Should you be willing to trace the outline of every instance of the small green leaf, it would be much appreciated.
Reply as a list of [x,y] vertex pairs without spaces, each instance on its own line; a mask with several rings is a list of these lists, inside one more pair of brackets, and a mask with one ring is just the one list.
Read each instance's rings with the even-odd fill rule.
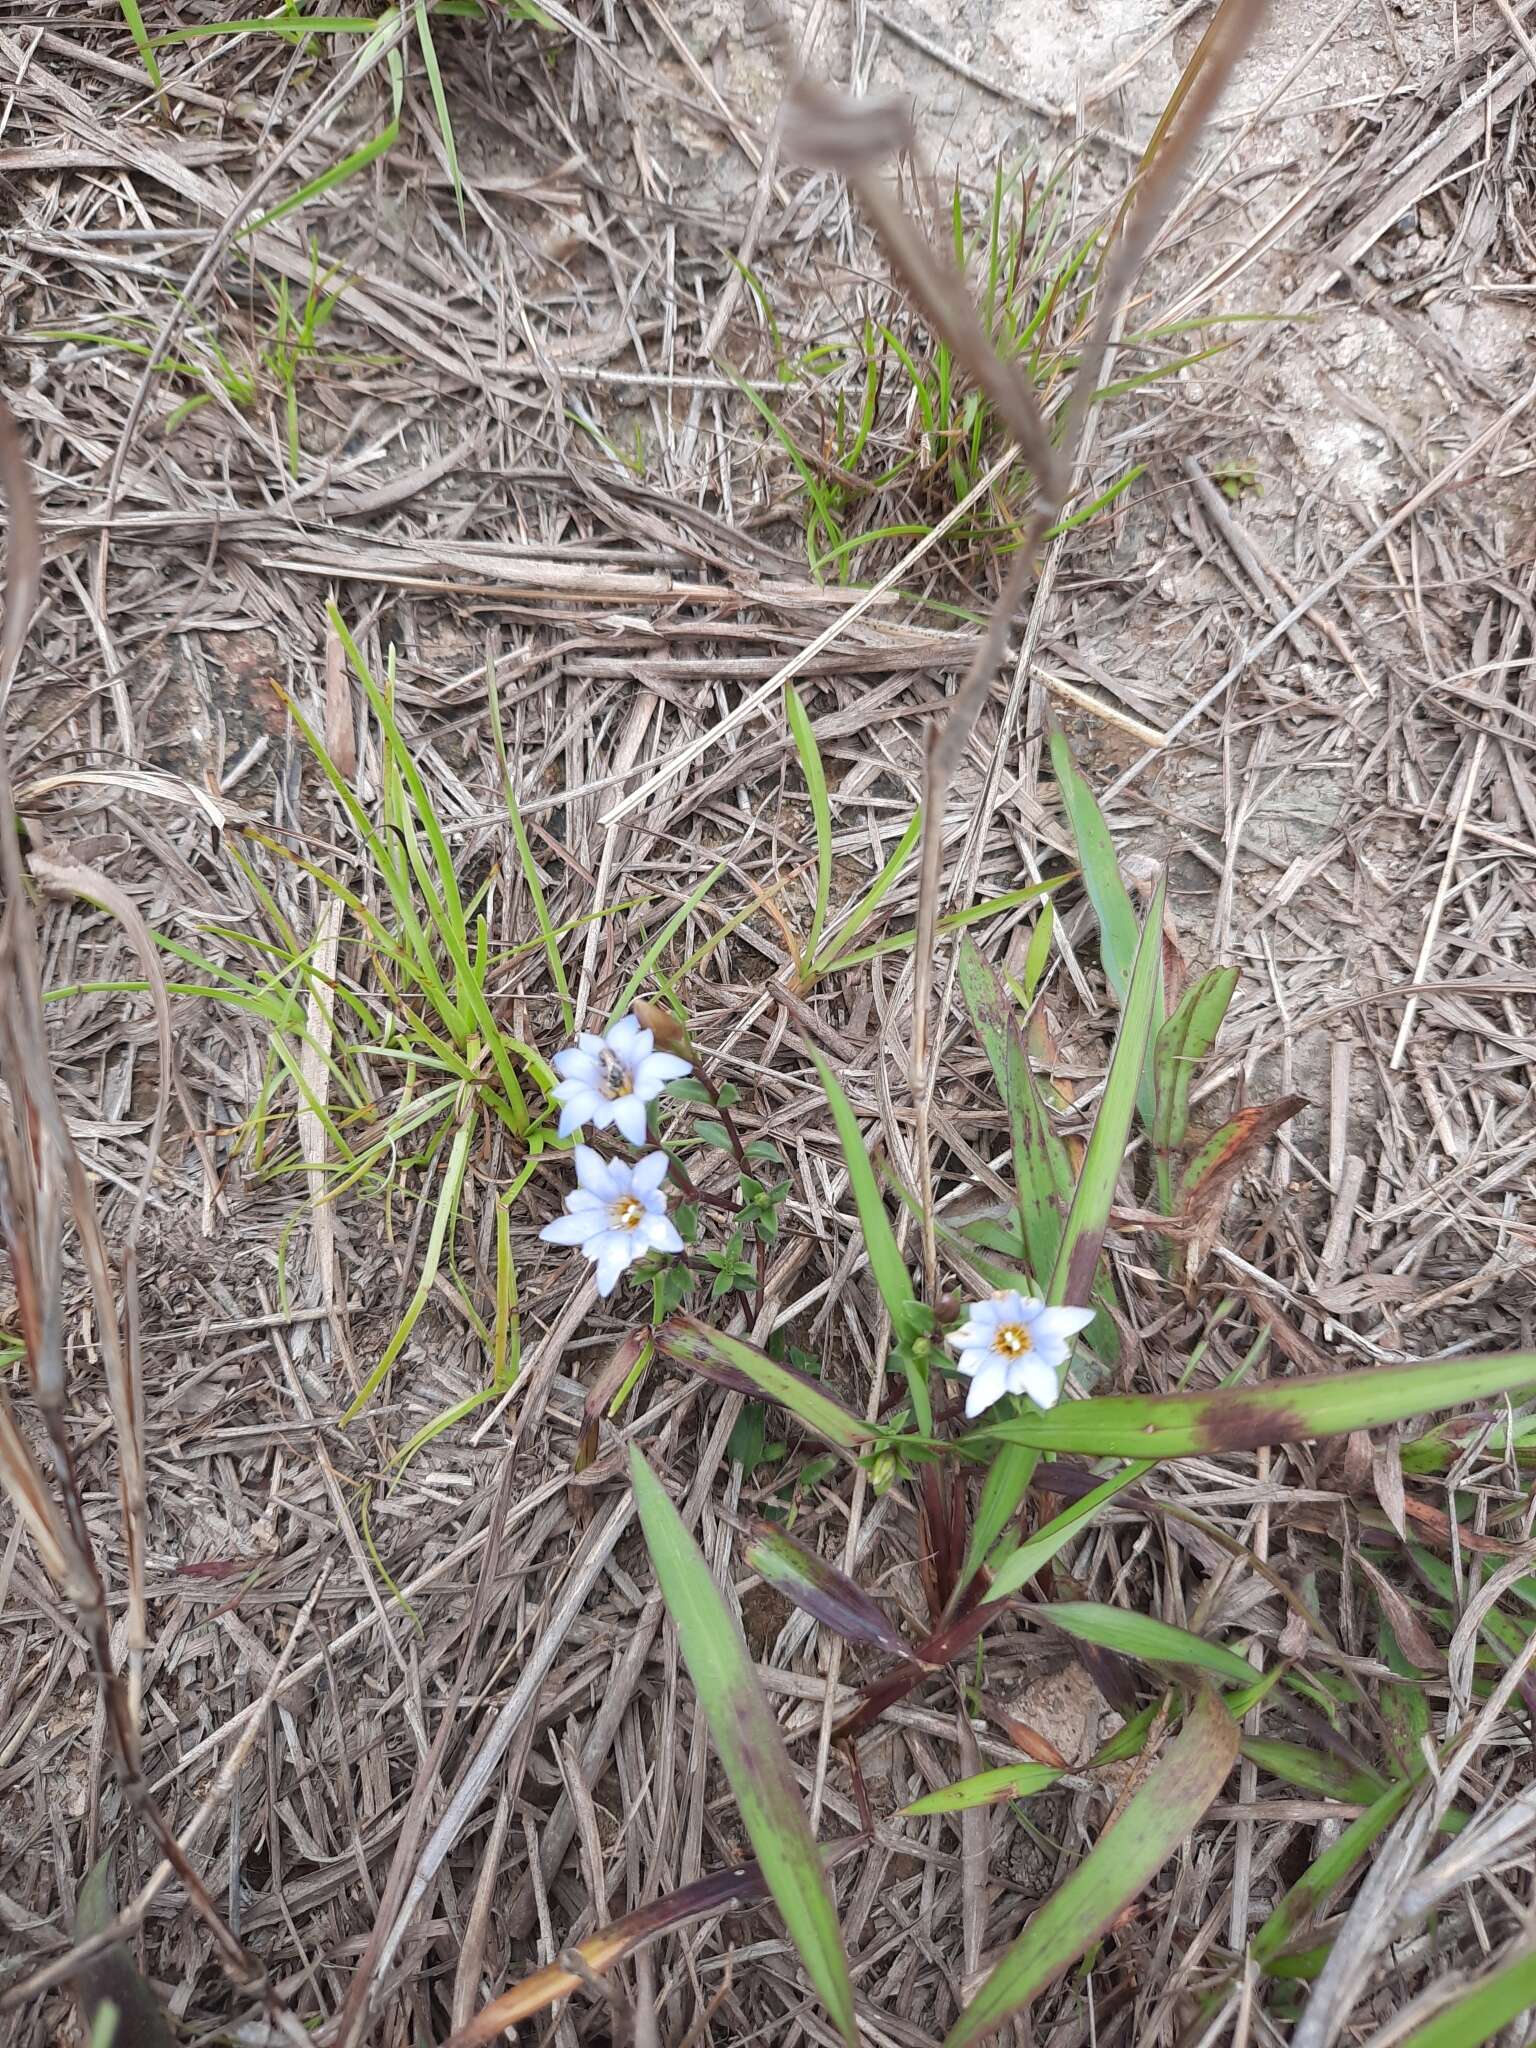
[[859,2048],[852,1991],[832,1896],[776,1720],[765,1699],[741,1631],[715,1585],[706,1562],[666,1492],[633,1444],[629,1461],[641,1522],[663,1596],[678,1631],[680,1648],[759,1865],[792,1940],[836,2030],[850,2048]]
[[1064,1774],[1060,1769],[1037,1763],[1019,1763],[979,1773],[923,1796],[899,1810],[905,1816],[916,1817],[969,1811],[1007,1799],[1028,1797],[1045,1790],[1059,1781]]
[[1245,1685],[1253,1679],[1253,1666],[1230,1650],[1151,1616],[1090,1602],[1068,1602],[1034,1606],[1030,1611],[1036,1620],[1078,1640],[1111,1650],[1148,1665],[1206,1672],[1228,1684]]
[[1082,1956],[1138,1895],[1191,1832],[1219,1792],[1237,1755],[1237,1726],[1217,1695],[1202,1689],[1181,1730],[1120,1815],[1067,1878],[1036,1910],[949,2033],[943,2048],[972,2048],[1025,2008],[1052,1979]]
[[713,1098],[702,1082],[690,1077],[683,1077],[668,1083],[667,1092],[672,1098],[698,1104],[713,1106]]

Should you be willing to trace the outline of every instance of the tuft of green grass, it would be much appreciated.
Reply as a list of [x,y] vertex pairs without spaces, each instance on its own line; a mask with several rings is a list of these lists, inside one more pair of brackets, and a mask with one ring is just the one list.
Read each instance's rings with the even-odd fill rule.
[[[240,36],[276,36],[301,48],[311,37],[359,37],[363,39],[352,60],[359,79],[371,68],[370,57],[396,40],[403,20],[408,18],[425,75],[443,155],[454,192],[461,230],[466,222],[463,180],[446,86],[433,21],[485,21],[488,12],[479,0],[402,0],[379,15],[307,12],[293,0],[279,13],[185,26],[153,39],[148,36],[136,0],[120,0],[140,58],[157,90],[165,93],[157,51],[182,44]],[[408,75],[399,50],[389,47],[385,59],[390,86],[391,112],[382,129],[351,149],[241,231],[246,238],[342,184],[388,153],[399,139]],[[499,11],[553,32],[554,24],[534,0],[498,0]]]
[[[172,433],[218,397],[243,412],[254,411],[266,396],[279,407],[290,474],[297,478],[302,460],[300,387],[319,372],[385,367],[393,357],[327,350],[320,343],[345,290],[345,283],[332,287],[340,266],[321,271],[318,251],[310,245],[310,277],[301,299],[285,278],[258,277],[270,305],[269,323],[238,348],[206,328],[190,336],[179,354],[162,358],[156,372],[174,383],[189,383],[201,387],[175,405],[165,418],[164,431]],[[148,361],[153,347],[154,322],[144,316],[125,315],[117,330],[44,329],[36,339],[91,347]]]
[[[862,320],[855,331],[791,352],[760,278],[747,278],[772,345],[783,400],[774,401],[722,364],[788,459],[804,492],[806,555],[816,573],[846,579],[860,556],[884,543],[921,538],[944,512],[967,497],[1007,447],[1008,437],[987,397],[968,383],[949,347],[911,314]],[[1066,392],[1090,324],[1108,231],[1073,237],[1067,210],[1068,162],[1043,179],[1036,169],[997,169],[978,218],[955,186],[949,210],[955,265],[973,283],[984,328],[999,355],[1024,371],[1046,412]],[[987,554],[1011,553],[1026,528],[1034,480],[1022,457],[992,488],[985,511],[953,530],[958,545]],[[1122,347],[1156,359],[1094,393],[1096,403],[1160,381],[1223,350],[1226,342],[1180,351],[1173,344],[1205,323],[1179,322],[1131,332]],[[1086,525],[1107,510],[1144,470],[1133,461],[1102,490],[1067,508],[1046,538]],[[818,422],[814,446],[796,425],[808,406]],[[876,506],[890,516],[866,516]]]

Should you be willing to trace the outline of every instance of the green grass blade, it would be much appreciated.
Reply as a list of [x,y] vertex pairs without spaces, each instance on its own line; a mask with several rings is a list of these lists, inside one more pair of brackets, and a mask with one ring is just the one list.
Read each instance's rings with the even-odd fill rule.
[[[1063,733],[1053,729],[1050,738],[1052,761],[1100,935],[1101,955],[1106,977],[1123,1010],[1128,998],[1132,969],[1139,943],[1137,918],[1122,878],[1109,831],[1090,786],[1078,768]],[[1143,1119],[1150,1130],[1155,1110],[1150,1074],[1142,1082],[1138,1099]],[[1159,970],[1153,1008],[1153,1031],[1160,1030],[1164,1019]]]
[[1153,1062],[1153,1119],[1151,1130],[1154,1146],[1159,1205],[1165,1215],[1173,1212],[1173,1155],[1184,1147],[1187,1136],[1189,1091],[1195,1067],[1212,1049],[1238,979],[1236,968],[1216,968],[1191,986],[1156,1035]]
[[457,1215],[476,1126],[467,1120],[458,1128],[448,1160],[428,1236],[417,1287],[401,1321],[380,1358],[341,1418],[344,1425],[352,1421],[378,1388],[404,1346],[431,1293],[442,1259],[445,1240]]
[[1027,2006],[1048,1983],[1082,1955],[1140,1893],[1191,1832],[1219,1792],[1237,1755],[1238,1728],[1217,1695],[1202,1689],[1181,1730],[1119,1817],[1061,1885],[1040,1905],[947,2036],[944,2048],[972,2048]]
[[1051,1125],[1038,1091],[1012,1003],[991,967],[974,943],[967,939],[958,952],[957,975],[961,991],[1009,1117],[1020,1238],[1040,1290],[1056,1268],[1065,1213],[1072,1191],[1072,1169],[1068,1150]]
[[904,1661],[911,1661],[912,1649],[893,1621],[852,1579],[785,1531],[767,1522],[758,1522],[744,1556],[747,1564],[787,1599],[847,1641],[857,1643]]
[[1536,1946],[1527,1946],[1511,1960],[1479,1979],[1465,1994],[1407,2037],[1401,2048],[1478,2048],[1531,2007],[1536,2007]]
[[[241,239],[248,239],[327,191],[345,182],[391,149],[399,137],[404,88],[404,70],[398,51],[390,48],[386,56],[392,103],[391,117],[379,134],[349,153],[256,220],[238,231]],[[388,41],[395,33],[396,15],[393,8],[380,19],[377,27],[354,60],[359,70],[370,61],[372,44]]]
[[1251,1683],[1254,1669],[1236,1653],[1157,1618],[1092,1602],[1057,1602],[1032,1608],[1035,1619],[1085,1643],[1093,1644],[1148,1665],[1205,1672],[1231,1686]]
[[804,774],[813,816],[816,847],[817,877],[812,926],[804,955],[807,966],[817,959],[829,907],[832,864],[832,830],[829,800],[823,763],[809,716],[792,684],[785,682],[785,708]]
[[687,1316],[675,1316],[662,1326],[656,1339],[663,1354],[719,1384],[766,1398],[790,1412],[822,1440],[853,1457],[880,1436],[879,1429],[848,1410],[803,1375],[773,1359],[745,1340],[719,1332]]
[[1148,1047],[1160,1008],[1162,928],[1166,881],[1162,877],[1155,889],[1127,984],[1119,1031],[1047,1295],[1050,1303],[1087,1303],[1089,1299],[1138,1097],[1145,1084]]
[[971,1811],[1007,1799],[1028,1797],[1045,1790],[1059,1781],[1064,1774],[1061,1769],[1038,1763],[1019,1763],[979,1773],[923,1796],[899,1810],[909,1818]]
[[462,180],[451,119],[425,0],[415,0],[415,22],[447,165],[455,197],[461,230],[467,230]]
[[1154,1081],[1157,1101],[1152,1133],[1155,1145],[1165,1151],[1182,1147],[1188,1134],[1188,1097],[1194,1066],[1212,1050],[1239,975],[1236,968],[1217,968],[1191,986],[1157,1035],[1154,1059]]
[[[936,921],[939,933],[956,931],[1050,895],[1071,877],[1053,877],[1038,883],[1032,883],[945,914]],[[850,953],[838,952],[836,957],[823,963],[820,972],[840,971],[909,947],[915,942],[915,930],[907,930],[887,937]]]
[[[908,1269],[898,1246],[870,1158],[867,1143],[847,1097],[826,1061],[814,1049],[811,1053],[829,1103],[845,1159],[870,1266],[899,1341],[907,1341],[919,1334],[922,1322]],[[931,1434],[931,1426],[923,1421],[924,1434]]]
[[1252,1940],[1251,1955],[1260,1968],[1266,1968],[1323,1908],[1332,1893],[1352,1875],[1402,1810],[1412,1788],[1408,1781],[1401,1781],[1377,1798],[1367,1811],[1352,1821],[1330,1847],[1316,1859],[1284,1896]]
[[1022,1589],[1047,1563],[1051,1562],[1065,1544],[1084,1529],[1101,1507],[1152,1469],[1151,1461],[1130,1463],[1037,1530],[1027,1541],[997,1557],[986,1595],[989,1601],[1001,1600]]
[[1376,1773],[1353,1769],[1345,1760],[1329,1752],[1308,1749],[1299,1744],[1268,1738],[1244,1738],[1241,1747],[1242,1755],[1267,1774],[1296,1789],[1310,1791],[1319,1797],[1368,1806],[1389,1790],[1386,1780]]
[[661,954],[674,935],[694,913],[726,871],[728,863],[722,860],[714,866],[667,921],[647,947],[608,1018],[608,1028],[629,1011],[635,995],[645,983]]
[[921,811],[914,815],[881,872],[832,937],[822,957],[812,961],[809,971],[812,980],[824,973],[865,926],[902,872],[918,840],[921,830]]
[[1055,1453],[1152,1459],[1223,1454],[1277,1444],[1308,1441],[1383,1426],[1463,1405],[1536,1389],[1536,1352],[1491,1358],[1453,1359],[1278,1381],[1256,1388],[1229,1388],[1210,1395],[1112,1396],[1066,1404],[1044,1414],[1001,1419],[959,1441],[979,1449],[991,1438]]
[[150,38],[137,0],[120,0],[122,14],[133,39],[138,56],[156,92],[164,98],[165,89],[153,42]]
[[853,1995],[831,1893],[777,1723],[764,1697],[744,1638],[714,1583],[704,1559],[664,1489],[636,1447],[630,1447],[631,1474],[642,1527],[664,1599],[676,1627],[681,1651],[761,1870],[810,1979],[844,2043],[858,2048]]

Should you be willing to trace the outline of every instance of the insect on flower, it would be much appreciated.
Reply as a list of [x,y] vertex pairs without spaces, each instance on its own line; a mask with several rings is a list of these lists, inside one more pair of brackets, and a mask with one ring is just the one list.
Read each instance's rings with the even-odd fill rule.
[[1068,1358],[1073,1338],[1094,1319],[1092,1309],[1045,1306],[1040,1300],[1009,1291],[970,1306],[968,1320],[947,1338],[958,1351],[957,1370],[971,1380],[964,1411],[971,1419],[1006,1395],[1026,1395],[1037,1407],[1047,1408],[1055,1404],[1060,1390],[1060,1369]]
[[579,1247],[595,1265],[598,1293],[605,1298],[612,1293],[623,1273],[650,1252],[675,1253],[683,1250],[683,1240],[668,1216],[662,1184],[669,1164],[664,1152],[650,1153],[634,1165],[605,1159],[589,1146],[578,1145],[574,1151],[578,1187],[564,1198],[566,1213],[539,1232],[545,1242]]
[[619,1020],[606,1034],[581,1033],[576,1045],[554,1055],[553,1066],[560,1078],[552,1096],[561,1106],[558,1134],[565,1138],[589,1124],[598,1129],[614,1126],[627,1141],[643,1145],[647,1136],[646,1106],[660,1095],[668,1083],[692,1073],[691,1063],[678,1055],[655,1050],[655,1036],[632,1015]]

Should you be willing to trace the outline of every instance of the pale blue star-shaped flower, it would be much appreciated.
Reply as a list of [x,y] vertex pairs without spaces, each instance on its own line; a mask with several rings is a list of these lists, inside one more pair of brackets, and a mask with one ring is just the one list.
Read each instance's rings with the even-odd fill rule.
[[566,1212],[539,1232],[543,1241],[578,1247],[595,1266],[598,1294],[608,1297],[625,1271],[651,1251],[674,1254],[683,1250],[683,1240],[668,1216],[662,1184],[668,1169],[667,1156],[658,1150],[633,1165],[605,1159],[589,1146],[577,1145],[574,1150],[578,1187],[564,1198]]
[[556,1054],[552,1064],[560,1080],[552,1093],[561,1110],[558,1132],[564,1138],[590,1124],[597,1129],[613,1126],[632,1144],[643,1145],[647,1137],[646,1105],[658,1097],[668,1083],[691,1074],[691,1063],[677,1055],[655,1050],[654,1035],[632,1015],[620,1019],[606,1034],[581,1033],[576,1045]]
[[1036,1298],[1010,1292],[970,1305],[969,1319],[946,1339],[958,1350],[957,1370],[971,1380],[964,1411],[972,1419],[1006,1395],[1025,1396],[1042,1409],[1055,1405],[1060,1389],[1060,1370],[1070,1354],[1072,1339],[1093,1320],[1093,1309],[1048,1307]]

